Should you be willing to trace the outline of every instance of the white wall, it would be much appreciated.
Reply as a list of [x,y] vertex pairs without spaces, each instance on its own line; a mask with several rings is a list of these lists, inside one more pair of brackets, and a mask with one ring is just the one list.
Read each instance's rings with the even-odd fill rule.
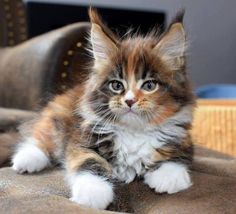
[[[190,43],[189,54],[189,67],[191,79],[193,80],[194,86],[197,86],[212,83],[236,83],[236,0],[51,0],[51,2],[59,2],[69,4],[79,4],[105,6],[113,6],[121,8],[131,8],[151,10],[151,11],[162,10],[166,11],[168,16],[168,21],[176,12],[180,8],[186,7],[185,25],[188,33]],[[30,0],[33,1],[48,1],[48,0]]]

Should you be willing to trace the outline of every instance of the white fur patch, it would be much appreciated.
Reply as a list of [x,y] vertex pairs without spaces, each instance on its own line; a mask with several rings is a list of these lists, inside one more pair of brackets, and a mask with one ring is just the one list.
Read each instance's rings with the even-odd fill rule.
[[130,90],[125,94],[124,99],[127,100],[131,100],[135,98],[135,97],[134,93]]
[[137,115],[132,114],[128,114],[120,121],[125,125],[117,127],[116,126],[114,144],[114,151],[116,154],[116,162],[114,163],[113,170],[114,175],[119,179],[127,183],[132,182],[136,175],[143,175],[146,171],[143,165],[148,165],[153,163],[152,155],[156,149],[162,147],[167,142],[171,140],[175,140],[177,144],[182,142],[181,140],[186,136],[187,130],[181,127],[176,125],[176,123],[188,123],[192,121],[192,106],[185,106],[181,111],[174,115],[158,126],[150,126],[140,119]]
[[116,137],[114,140],[115,144],[114,149],[117,158],[113,168],[113,172],[115,176],[121,180],[127,182],[125,183],[130,183],[134,179],[136,175],[142,175],[145,171],[143,164],[147,165],[152,164],[152,154],[154,153],[154,149],[161,147],[163,144],[163,142],[158,142],[155,136],[155,132],[143,132],[139,130],[138,132],[135,130],[127,128],[116,132]]
[[113,188],[112,184],[106,180],[106,178],[94,175],[89,172],[80,172],[80,173],[68,176],[68,180],[72,190],[72,195],[71,200],[80,204],[88,207],[100,209],[104,209],[112,202],[114,197]]
[[48,158],[42,150],[38,148],[35,144],[35,139],[33,138],[28,138],[18,149],[14,155],[12,159],[13,164],[12,168],[19,173],[23,173],[26,172],[31,173],[40,171],[46,167],[50,164],[50,162]]
[[189,174],[187,169],[184,165],[172,162],[166,162],[168,163],[164,163],[156,170],[155,171],[146,173],[144,177],[145,179],[145,183],[149,185],[149,187],[153,188],[156,192],[161,193],[166,192],[170,194],[178,192],[184,190],[188,188],[192,185]]

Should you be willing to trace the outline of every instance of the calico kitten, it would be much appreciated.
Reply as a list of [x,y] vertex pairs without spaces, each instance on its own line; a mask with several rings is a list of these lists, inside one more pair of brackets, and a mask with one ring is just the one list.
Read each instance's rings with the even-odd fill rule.
[[170,194],[186,189],[191,186],[189,167],[192,161],[193,149],[189,130],[191,126],[194,103],[194,97],[186,73],[186,37],[182,22],[183,16],[179,15],[169,27],[165,33],[160,36],[151,33],[144,37],[137,35],[120,39],[104,25],[96,11],[90,10],[91,28],[91,50],[94,57],[92,71],[87,81],[62,95],[56,96],[54,100],[49,102],[31,128],[31,134],[23,136],[23,142],[17,150],[13,157],[13,169],[20,173],[26,172],[30,173],[37,172],[49,166],[54,161],[63,162],[67,172],[67,177],[72,193],[72,200],[80,204],[104,210],[114,200],[113,184],[114,178],[127,183],[132,182],[136,176],[144,177],[144,183],[159,193],[166,192]]

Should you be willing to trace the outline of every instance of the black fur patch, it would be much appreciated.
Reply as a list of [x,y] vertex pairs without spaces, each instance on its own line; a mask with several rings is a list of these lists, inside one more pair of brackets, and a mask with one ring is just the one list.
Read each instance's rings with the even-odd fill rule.
[[104,167],[103,167],[102,163],[98,162],[96,159],[90,158],[91,159],[87,159],[80,167],[80,171],[86,171],[88,170],[93,172],[93,174],[100,176],[108,176],[109,173],[108,173],[106,168]]

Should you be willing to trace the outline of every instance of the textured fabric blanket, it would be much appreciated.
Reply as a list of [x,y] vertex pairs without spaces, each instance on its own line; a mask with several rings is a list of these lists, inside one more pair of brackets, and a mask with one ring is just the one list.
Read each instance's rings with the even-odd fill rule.
[[116,185],[116,198],[115,203],[108,208],[114,211],[104,211],[94,210],[80,206],[74,203],[69,200],[69,190],[64,181],[64,171],[58,168],[50,169],[37,174],[29,175],[27,174],[19,175],[14,172],[8,167],[4,167],[0,169],[0,213],[16,214],[27,213],[43,213],[47,214],[60,213],[83,213],[90,214],[123,212],[151,214],[158,213],[189,213],[193,214],[197,213],[209,213],[220,214],[224,213],[231,214],[236,214],[236,160],[220,154],[205,149],[197,148],[192,172],[193,186],[186,191],[171,195],[165,194],[157,194],[144,185],[140,179],[128,185]]

